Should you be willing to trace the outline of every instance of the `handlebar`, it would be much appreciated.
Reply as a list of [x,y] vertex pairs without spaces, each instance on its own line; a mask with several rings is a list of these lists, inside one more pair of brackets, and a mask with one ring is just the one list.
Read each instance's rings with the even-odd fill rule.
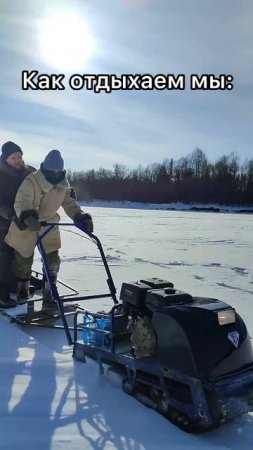
[[97,246],[101,256],[103,264],[105,268],[108,277],[107,281],[111,294],[113,300],[115,304],[119,303],[116,297],[116,290],[110,271],[104,252],[102,245],[98,237],[94,234],[85,229],[84,225],[80,223],[76,222],[69,223],[61,222],[54,222],[40,221],[41,226],[48,227],[41,235],[38,235],[37,241],[37,245],[40,251],[40,253],[44,255],[44,260],[47,258],[44,251],[42,242],[44,237],[46,236],[48,232],[54,228],[54,226],[75,226],[83,232],[88,235]]
[[78,228],[89,236],[95,239],[96,241],[97,237],[95,235],[87,230],[82,223],[76,222],[69,223],[61,222],[53,222],[41,221],[39,222],[42,227],[44,227],[48,226],[48,229],[44,231],[44,232],[41,236],[42,239],[54,226],[74,226]]

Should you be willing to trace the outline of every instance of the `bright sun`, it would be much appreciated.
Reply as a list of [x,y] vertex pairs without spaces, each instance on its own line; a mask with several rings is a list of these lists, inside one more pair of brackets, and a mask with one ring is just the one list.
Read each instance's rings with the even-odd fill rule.
[[94,50],[94,42],[82,18],[72,12],[63,11],[61,12],[56,12],[44,20],[40,27],[40,36],[39,34],[42,55],[43,59],[51,66],[61,71],[68,71],[73,72],[82,69],[87,61],[87,60]]

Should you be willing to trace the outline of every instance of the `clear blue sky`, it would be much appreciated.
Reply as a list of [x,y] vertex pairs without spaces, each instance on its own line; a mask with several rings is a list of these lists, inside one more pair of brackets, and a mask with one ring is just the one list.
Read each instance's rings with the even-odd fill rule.
[[[116,162],[131,168],[172,157],[177,159],[192,152],[196,146],[204,150],[211,161],[226,153],[236,152],[242,160],[253,157],[252,143],[253,139],[253,91],[252,87],[253,59],[253,0],[76,0],[0,0],[0,114],[1,118],[0,143],[10,140],[17,142],[24,151],[26,161],[38,166],[48,151],[55,148],[62,152],[67,168],[78,170],[103,167],[111,169]],[[71,90],[66,81],[72,73],[105,74],[117,73],[185,74],[188,81],[191,73],[233,74],[235,88],[231,91],[191,91],[187,82],[186,91],[116,91],[110,94]],[[93,42],[93,50],[86,60],[81,52],[72,63],[66,44],[65,66],[54,68],[54,39],[52,35],[47,55],[43,46],[49,27],[49,17],[65,10],[71,19],[66,27],[66,38],[73,36],[72,15],[76,14],[84,24]],[[42,73],[65,73],[65,91],[21,91],[21,71],[34,69]],[[59,30],[55,25],[55,39]]]

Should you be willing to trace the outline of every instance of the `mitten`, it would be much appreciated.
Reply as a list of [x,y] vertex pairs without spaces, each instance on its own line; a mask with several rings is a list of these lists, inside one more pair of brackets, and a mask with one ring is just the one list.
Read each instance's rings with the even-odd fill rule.
[[84,227],[87,231],[92,233],[94,229],[92,218],[90,214],[86,213],[77,213],[74,217],[74,222],[80,224],[84,226]]
[[39,223],[38,219],[32,216],[25,218],[24,222],[26,226],[29,231],[40,231],[41,227],[40,223]]
[[33,210],[29,210],[27,211],[23,211],[20,216],[19,219],[21,226],[24,225],[25,229],[27,229],[30,231],[39,231],[41,228],[37,211]]

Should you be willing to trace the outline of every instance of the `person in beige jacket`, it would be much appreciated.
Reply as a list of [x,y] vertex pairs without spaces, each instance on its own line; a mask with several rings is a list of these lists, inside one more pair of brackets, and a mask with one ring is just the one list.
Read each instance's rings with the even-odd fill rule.
[[[16,214],[16,218],[11,224],[8,232],[5,238],[5,242],[15,250],[14,272],[18,280],[19,291],[18,294],[20,298],[25,299],[29,297],[29,288],[34,251],[37,241],[38,234],[41,235],[45,231],[46,227],[41,227],[40,222],[60,222],[60,217],[57,211],[61,206],[68,216],[75,222],[83,224],[89,232],[93,232],[93,226],[92,218],[89,213],[84,213],[72,195],[72,190],[66,178],[66,173],[64,169],[64,162],[60,153],[58,150],[52,150],[48,154],[37,172],[32,173],[26,177],[18,190],[14,205],[14,209]],[[56,225],[43,239],[43,244],[45,251],[50,272],[54,282],[56,282],[60,264],[59,250],[61,246],[60,232]],[[50,307],[53,303],[47,283],[46,284],[43,297],[43,307]]]

